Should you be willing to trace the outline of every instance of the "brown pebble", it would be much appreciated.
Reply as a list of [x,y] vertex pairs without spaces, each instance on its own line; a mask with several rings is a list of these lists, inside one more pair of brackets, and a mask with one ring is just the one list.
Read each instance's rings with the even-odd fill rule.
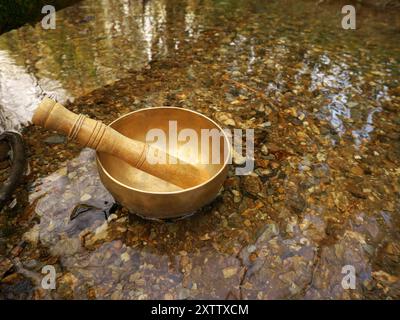
[[0,164],[0,170],[8,168],[10,165],[8,160],[4,160],[6,161],[1,161]]
[[347,191],[355,197],[358,198],[362,199],[366,199],[367,197],[360,189],[360,187],[352,184],[349,184],[347,187]]
[[358,166],[353,166],[355,167],[352,167],[350,171],[351,171],[351,173],[357,176],[362,176],[364,172],[362,168]]
[[258,257],[257,253],[254,252],[249,255],[249,259],[251,262],[255,262]]
[[118,241],[115,241],[113,245],[115,249],[119,250],[120,249],[121,249],[123,244],[121,240],[116,240]]

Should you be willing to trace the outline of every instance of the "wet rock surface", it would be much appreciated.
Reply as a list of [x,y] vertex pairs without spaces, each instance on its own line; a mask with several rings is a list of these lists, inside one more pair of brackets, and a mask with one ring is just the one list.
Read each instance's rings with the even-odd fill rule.
[[[260,1],[199,4],[188,2],[153,1],[146,4],[143,13],[134,5],[127,9],[136,12],[144,25],[149,18],[154,29],[142,29],[145,46],[140,51],[150,62],[138,70],[129,66],[136,58],[125,53],[123,61],[114,56],[136,41],[136,29],[123,19],[124,6],[117,1],[114,21],[108,31],[110,36],[102,39],[103,28],[97,25],[96,7],[91,0],[83,2],[65,10],[87,9],[96,19],[85,20],[74,29],[75,40],[69,41],[82,50],[81,33],[106,42],[113,38],[120,47],[96,66],[99,71],[109,62],[105,78],[112,72],[116,60],[126,67],[121,80],[95,86],[94,77],[75,91],[73,81],[61,82],[77,98],[66,107],[108,123],[123,114],[137,109],[164,105],[182,107],[201,112],[228,128],[255,129],[255,170],[248,176],[236,176],[232,167],[221,194],[214,202],[191,217],[175,221],[146,221],[118,206],[100,182],[93,152],[36,127],[26,127],[23,132],[29,148],[30,171],[13,202],[3,208],[0,217],[0,298],[162,299],[214,298],[219,299],[328,299],[400,298],[399,167],[399,48],[398,17],[390,14],[375,19],[370,11],[364,11],[359,23],[364,27],[353,33],[339,31],[340,21],[332,12],[341,12],[336,5],[316,6],[308,1],[296,1],[285,7],[274,1],[266,4]],[[45,290],[40,285],[44,265],[53,265],[57,273],[55,290]],[[342,287],[343,266],[353,266],[356,272],[356,289],[347,290]],[[60,80],[66,71],[57,72],[55,67],[48,75]],[[80,70],[87,75],[86,69],[73,66],[67,75]],[[32,59],[50,59],[37,52]],[[110,49],[95,46],[94,53]],[[75,63],[77,58],[71,55],[64,59]],[[237,155],[235,167],[244,163]],[[60,43],[53,39],[56,53]],[[23,57],[24,48],[17,55]],[[28,30],[15,31],[30,34]]]

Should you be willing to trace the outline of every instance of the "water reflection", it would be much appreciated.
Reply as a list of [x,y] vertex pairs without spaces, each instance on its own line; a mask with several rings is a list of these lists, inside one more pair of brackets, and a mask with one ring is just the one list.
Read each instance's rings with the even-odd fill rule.
[[357,130],[353,130],[352,133],[355,140],[355,145],[358,147],[364,142],[369,140],[370,136],[370,133],[372,133],[374,129],[373,118],[374,114],[382,111],[382,107],[379,107],[374,109],[369,112],[366,121],[366,123],[361,129]]
[[146,51],[148,60],[151,61],[152,59],[152,46],[154,27],[154,23],[153,18],[151,14],[149,2],[145,2],[144,6],[143,27],[143,36],[144,40],[146,43]]
[[22,67],[17,65],[14,60],[7,51],[0,50],[0,132],[4,130],[18,130],[23,125],[27,124],[31,119],[33,111],[45,94],[51,95],[63,103],[70,97],[68,93],[62,86],[59,81],[46,78],[39,79]]
[[29,120],[32,109],[44,92],[54,94],[62,101],[83,95],[97,88],[127,76],[130,71],[139,69],[154,58],[154,54],[164,54],[168,52],[166,38],[166,1],[144,1],[142,5],[134,5],[129,1],[116,1],[102,0],[101,5],[95,0],[86,0],[66,9],[57,12],[57,28],[53,30],[45,30],[37,23],[34,28],[26,26],[0,36],[1,90],[0,103],[5,110],[2,122],[7,122],[7,128],[16,127]]
[[341,136],[346,132],[346,128],[342,118],[350,119],[351,115],[350,110],[347,106],[349,91],[352,86],[348,66],[344,63],[331,63],[331,58],[325,53],[319,57],[320,63],[315,64],[311,73],[311,80],[310,91],[320,90],[330,101],[326,106],[323,106],[320,112],[320,116],[325,117],[329,120],[334,130]]
[[[362,142],[369,140],[369,135],[373,130],[373,114],[382,111],[381,107],[374,108],[372,111],[366,111],[365,105],[352,101],[349,97],[362,93],[354,79],[363,77],[361,70],[356,73],[350,71],[350,66],[341,60],[333,64],[327,54],[320,55],[320,63],[315,64],[311,76],[312,81],[310,87],[310,91],[319,91],[329,100],[328,104],[322,107],[318,114],[321,119],[327,119],[330,123],[332,127],[337,133],[339,137],[345,134],[347,130],[362,125],[362,128],[351,130],[354,140],[355,147],[358,148]],[[388,98],[387,86],[383,86],[383,90],[379,90],[376,96],[376,101],[379,102]],[[366,113],[366,124],[363,125],[360,120],[360,116],[355,115],[361,113]],[[331,140],[334,145],[336,140]]]

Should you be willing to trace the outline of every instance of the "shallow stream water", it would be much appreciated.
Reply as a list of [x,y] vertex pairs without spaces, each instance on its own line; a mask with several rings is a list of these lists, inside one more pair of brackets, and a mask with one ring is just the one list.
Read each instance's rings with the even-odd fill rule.
[[[397,11],[382,12],[366,7],[357,7],[357,30],[344,30],[341,26],[341,5],[301,1],[194,1],[172,1],[86,0],[57,12],[56,30],[43,30],[40,25],[22,27],[0,35],[0,130],[15,128],[22,132],[29,152],[29,171],[13,200],[0,213],[0,298],[128,299],[257,299],[400,298],[400,76],[400,16]],[[82,149],[60,135],[27,125],[37,102],[46,94],[53,95],[70,109],[109,123],[120,115],[145,107],[177,106],[202,112],[227,128],[255,129],[255,171],[246,176],[234,176],[234,168],[241,161],[238,156],[218,199],[192,217],[176,221],[146,221],[118,206],[99,180],[93,151]],[[57,275],[57,289],[47,290],[41,287],[42,267],[53,264]],[[356,287],[352,290],[343,289],[343,269],[348,264],[356,270]]]

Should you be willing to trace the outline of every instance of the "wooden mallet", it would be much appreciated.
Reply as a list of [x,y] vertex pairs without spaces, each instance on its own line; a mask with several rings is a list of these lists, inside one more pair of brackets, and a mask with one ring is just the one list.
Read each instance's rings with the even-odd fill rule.
[[[46,97],[39,105],[33,115],[32,122],[47,129],[56,131],[67,135],[70,140],[75,140],[84,147],[88,147],[100,152],[108,153],[123,160],[136,168],[183,188],[189,188],[200,184],[208,180],[209,176],[208,172],[172,156],[164,151],[141,141],[128,138],[115,130],[99,121],[91,119],[81,114],[76,114],[70,111],[57,102]],[[158,163],[154,164],[147,161],[149,152],[160,155],[160,159],[170,159],[165,163]]]

